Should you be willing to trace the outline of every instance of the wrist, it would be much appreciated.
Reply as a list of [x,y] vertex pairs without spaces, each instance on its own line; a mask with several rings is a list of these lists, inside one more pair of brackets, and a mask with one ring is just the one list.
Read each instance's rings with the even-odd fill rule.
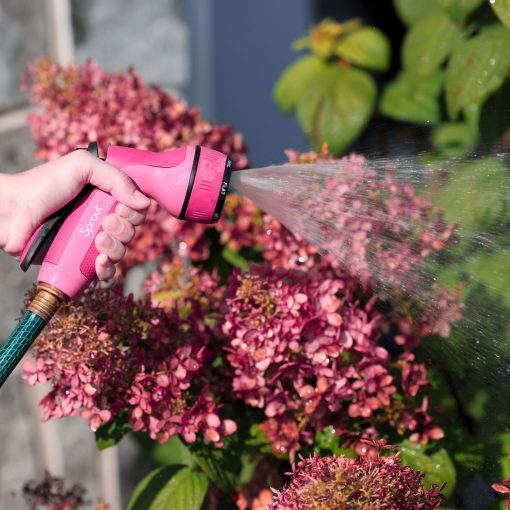
[[15,228],[16,223],[15,219],[16,209],[16,190],[20,187],[19,177],[11,174],[0,174],[0,249],[5,250],[10,253],[12,250],[10,246],[13,235],[13,228]]

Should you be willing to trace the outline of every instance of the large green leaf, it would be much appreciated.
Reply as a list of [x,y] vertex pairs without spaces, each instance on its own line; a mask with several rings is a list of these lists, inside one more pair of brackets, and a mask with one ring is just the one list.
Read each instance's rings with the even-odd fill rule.
[[328,68],[327,64],[322,60],[313,55],[303,57],[292,63],[279,77],[273,89],[273,98],[283,114],[289,114],[293,112],[297,106],[299,100],[308,87],[311,81]]
[[487,0],[394,0],[395,8],[399,16],[406,25],[412,25],[418,22],[430,13],[439,8],[448,13],[454,20],[462,22],[473,12]]
[[425,77],[434,73],[439,69],[450,53],[455,45],[461,39],[462,34],[457,26],[446,13],[438,10],[432,12],[412,26],[407,33],[402,48],[402,57],[405,70],[410,74],[417,77]]
[[429,124],[435,124],[440,120],[441,116],[439,102],[439,95],[442,89],[443,81],[443,74],[439,72],[426,78],[415,81],[405,72],[401,72],[396,79],[387,85],[383,92],[379,108],[383,114],[397,120],[416,123]]
[[487,0],[435,0],[438,6],[445,10],[454,20],[462,22],[473,12]]
[[127,413],[125,411],[108,422],[101,425],[95,433],[96,446],[100,450],[104,450],[116,444],[128,433],[132,430],[131,426],[129,422]]
[[168,441],[162,444],[157,444],[154,448],[152,452],[155,461],[162,465],[171,465],[192,466],[193,462],[193,458],[191,453],[185,444],[180,440],[178,436],[172,436]]
[[373,27],[364,27],[345,36],[340,39],[335,48],[335,54],[356,65],[378,71],[386,71],[390,65],[391,55],[391,47],[389,41],[383,32]]
[[374,107],[377,91],[376,85],[368,73],[354,68],[344,68],[335,65],[329,67],[327,71],[316,77],[307,90],[300,98],[297,109],[298,117],[301,127],[310,139],[319,147],[322,143],[327,142],[332,153],[339,156],[357,137],[365,127],[372,113]]
[[394,0],[394,7],[402,21],[407,25],[411,25],[420,20],[429,13],[437,8],[435,0]]
[[399,445],[400,457],[403,464],[410,466],[414,469],[419,471],[425,475],[423,482],[425,487],[428,488],[433,484],[440,485],[446,481],[446,486],[443,493],[447,498],[452,494],[456,483],[456,473],[454,465],[447,451],[441,448],[431,453],[427,453],[430,447],[413,444],[408,441],[404,441]]
[[128,505],[127,510],[200,510],[208,488],[208,481],[206,475],[181,466],[166,466],[153,471],[138,484]]
[[459,234],[463,236],[485,231],[491,227],[504,224],[510,220],[509,172],[502,160],[495,157],[488,157],[473,161],[455,169],[452,173],[449,182],[434,196],[434,204],[443,209],[447,223],[460,223]]
[[231,493],[238,489],[240,475],[243,467],[242,462],[242,442],[235,433],[233,436],[229,436],[224,439],[225,443],[223,447],[219,448],[213,444],[200,440],[195,441],[190,447],[194,461],[204,472],[211,481],[224,493]]
[[482,101],[490,94],[499,88],[508,75],[510,68],[510,31],[500,24],[495,24],[470,39],[456,45],[448,62],[445,85],[447,105],[449,114],[452,119],[456,118],[461,109],[471,104]]
[[495,0],[490,2],[491,7],[492,7],[496,14],[499,18],[506,26],[506,27],[510,28],[510,0]]

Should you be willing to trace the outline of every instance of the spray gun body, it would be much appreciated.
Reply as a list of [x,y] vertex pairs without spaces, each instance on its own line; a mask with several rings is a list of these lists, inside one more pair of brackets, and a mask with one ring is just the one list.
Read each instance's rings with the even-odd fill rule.
[[[95,246],[95,238],[101,230],[101,223],[105,216],[116,209],[117,202],[111,195],[89,185],[69,204],[54,214],[32,234],[21,256],[20,265],[25,270],[34,262],[43,262],[38,277],[38,291],[18,325],[0,349],[0,388],[37,336],[63,302],[78,297],[85,288],[96,279],[95,262],[98,252]],[[196,146],[184,147],[171,152],[157,153],[123,147],[112,146],[108,150],[106,160],[130,176],[144,193],[155,200],[173,216],[181,219],[204,223],[214,223],[219,219],[228,189],[232,167],[230,158],[216,151]],[[91,144],[88,150],[97,154],[97,144]]]
[[[216,151],[196,146],[185,147],[169,152],[157,153],[112,145],[108,150],[106,161],[129,175],[144,193],[155,200],[174,217],[202,223],[214,223],[219,219],[229,184],[232,161],[226,156]],[[73,300],[96,278],[95,262],[98,252],[95,246],[95,238],[101,230],[101,223],[105,216],[115,210],[117,202],[111,195],[95,188],[91,188],[79,198],[54,237],[45,255],[37,281],[54,286]],[[21,257],[22,264],[41,231],[41,226],[31,237]]]

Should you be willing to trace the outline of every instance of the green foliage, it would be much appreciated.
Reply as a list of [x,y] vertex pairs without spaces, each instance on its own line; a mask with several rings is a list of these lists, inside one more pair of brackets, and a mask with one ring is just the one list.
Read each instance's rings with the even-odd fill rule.
[[461,109],[469,105],[483,100],[502,85],[510,70],[510,54],[508,50],[510,43],[510,31],[505,27],[499,24],[494,24],[473,37],[460,43],[453,51],[447,66],[445,90],[449,115],[452,119],[456,118]]
[[440,485],[446,481],[446,486],[443,492],[449,498],[453,493],[456,482],[456,473],[454,465],[447,451],[443,447],[432,452],[430,446],[426,446],[413,444],[407,441],[403,441],[399,446],[400,458],[403,464],[411,466],[412,468],[425,474],[424,481],[424,486],[428,488],[432,484]]
[[132,430],[131,425],[129,424],[127,412],[118,415],[108,422],[102,424],[95,433],[96,447],[97,445],[98,450],[104,450],[116,444],[128,433]]
[[[498,0],[491,4],[498,18],[488,8],[482,9],[483,0],[393,0],[396,11],[409,28],[404,40],[402,50],[402,70],[393,81],[386,85],[382,95],[380,110],[383,114],[400,121],[436,124],[430,140],[433,148],[442,157],[460,156],[475,148],[480,138],[490,147],[510,125],[510,115],[502,115],[503,110],[488,100],[502,88],[508,78],[510,70],[510,32],[508,24],[510,17],[510,2]],[[440,84],[432,79],[441,71],[446,66],[445,80]],[[449,118],[444,118],[443,102]],[[474,18],[479,9],[483,11],[481,15]],[[508,100],[506,94],[502,100]]]
[[510,0],[497,0],[490,3],[491,6],[494,11],[503,24],[510,29]]
[[203,440],[197,440],[190,446],[190,450],[193,456],[194,461],[203,471],[209,480],[221,491],[225,493],[232,493],[238,489],[240,475],[243,467],[242,463],[243,443],[238,434],[233,435],[225,438],[225,444],[221,449],[214,445]]
[[394,0],[394,5],[398,15],[406,25],[412,25],[418,22],[432,12],[440,9],[449,14],[453,20],[463,22],[469,15],[483,4],[485,0]]
[[331,66],[315,79],[309,86],[303,101],[299,102],[297,110],[298,119],[304,131],[316,144],[318,149],[323,142],[327,142],[331,153],[340,154],[356,139],[368,121],[375,105],[376,91],[376,86],[370,75],[363,71],[353,68],[343,68],[335,66]]
[[328,68],[327,64],[322,60],[314,55],[309,55],[299,59],[294,62],[283,72],[275,86],[273,92],[273,96],[281,111],[285,114],[293,113],[297,107],[300,99],[302,99],[310,84]]
[[371,70],[380,71],[385,71],[389,68],[391,57],[391,48],[388,40],[384,34],[373,27],[363,27],[358,30],[347,35],[338,41],[334,50],[335,55],[342,58],[351,63]]
[[437,5],[434,0],[394,0],[394,7],[402,21],[407,25],[412,25],[437,8]]
[[443,210],[447,223],[460,223],[459,227],[461,235],[471,234],[485,230],[498,224],[510,221],[510,198],[508,194],[508,184],[509,172],[502,160],[494,157],[485,157],[457,167],[454,172],[451,172],[449,181],[434,197],[434,203]]
[[328,426],[322,430],[316,432],[315,436],[314,447],[315,451],[321,455],[329,455],[333,454],[338,456],[340,455],[344,455],[348,457],[354,457],[356,456],[353,450],[344,446],[341,442],[338,435],[332,426]]
[[170,465],[193,466],[194,462],[193,457],[187,446],[182,442],[178,436],[173,436],[165,443],[156,445],[152,452],[153,457],[155,461],[162,465]]
[[299,49],[308,48],[312,54],[299,59],[288,67],[279,78],[273,90],[274,99],[283,114],[295,113],[304,132],[318,149],[326,141],[332,154],[339,155],[358,137],[368,122],[376,106],[377,87],[371,75],[365,70],[382,71],[388,69],[391,57],[389,42],[383,33],[372,27],[363,27],[358,19],[341,23],[325,20],[311,31],[310,35],[298,41],[294,46]]
[[435,124],[440,120],[441,116],[438,98],[441,92],[443,84],[443,72],[438,72],[426,78],[420,80],[416,80],[409,74],[404,71],[402,71],[393,82],[386,87],[383,92],[380,104],[380,111],[384,114],[397,120],[422,124]]
[[127,510],[200,510],[208,488],[208,481],[205,475],[187,467],[179,466],[164,466],[153,471],[138,484],[128,505]]
[[445,12],[438,10],[432,12],[412,25],[406,35],[402,49],[402,59],[404,68],[413,78],[427,77],[437,72],[445,61],[457,42],[461,39],[462,33],[458,27]]

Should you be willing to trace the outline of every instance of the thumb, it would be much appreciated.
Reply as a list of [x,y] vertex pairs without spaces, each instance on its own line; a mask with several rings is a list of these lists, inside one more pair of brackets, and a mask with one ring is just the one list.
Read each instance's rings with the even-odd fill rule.
[[89,183],[105,192],[109,193],[120,202],[133,209],[140,210],[150,206],[150,199],[141,192],[133,181],[124,173],[115,167],[83,151],[83,163],[80,168],[83,184]]

